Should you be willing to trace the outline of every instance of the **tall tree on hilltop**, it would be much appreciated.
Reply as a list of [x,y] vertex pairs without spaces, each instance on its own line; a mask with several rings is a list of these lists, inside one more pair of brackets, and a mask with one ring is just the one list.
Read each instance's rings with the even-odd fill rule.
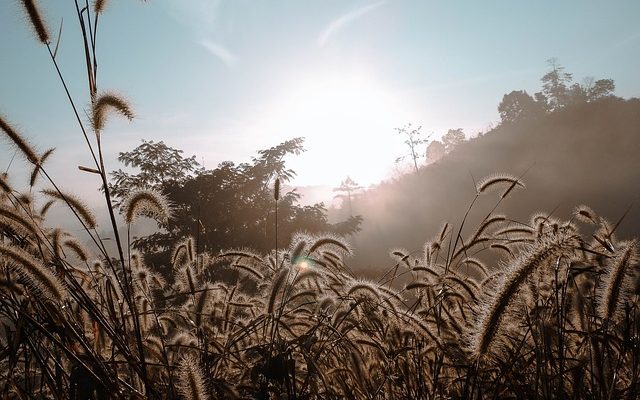
[[332,190],[335,192],[341,192],[334,197],[339,198],[346,199],[348,204],[350,217],[353,217],[352,206],[352,195],[357,192],[364,188],[349,177],[342,181],[340,186]]
[[564,72],[565,68],[559,64],[557,58],[552,58],[546,61],[552,69],[541,78],[543,86],[542,92],[546,98],[548,102],[547,106],[549,111],[555,111],[565,106],[568,102],[569,92],[569,88],[572,82],[573,74]]
[[400,162],[406,158],[406,157],[410,157],[413,163],[416,173],[418,170],[418,159],[422,157],[422,155],[418,150],[418,146],[428,142],[430,135],[425,138],[422,137],[422,132],[420,132],[421,126],[416,128],[412,128],[412,124],[408,123],[405,127],[400,128],[396,128],[397,133],[401,135],[406,137],[404,143],[409,147],[409,153],[405,155],[401,156],[396,159],[396,163]]

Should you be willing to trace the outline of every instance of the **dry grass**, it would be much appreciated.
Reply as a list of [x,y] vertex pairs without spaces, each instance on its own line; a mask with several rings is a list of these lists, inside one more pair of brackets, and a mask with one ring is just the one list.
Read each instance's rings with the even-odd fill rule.
[[[8,175],[0,178],[0,398],[236,398],[339,399],[498,398],[637,398],[640,379],[639,267],[637,241],[619,243],[610,225],[585,205],[576,209],[578,219],[595,226],[596,234],[581,236],[574,225],[542,215],[517,225],[491,210],[475,230],[446,224],[439,235],[426,243],[422,251],[393,250],[393,261],[376,281],[354,276],[345,261],[351,250],[342,238],[299,235],[288,248],[261,255],[245,249],[231,250],[217,256],[198,253],[189,237],[177,244],[171,260],[173,276],[160,276],[120,239],[109,192],[104,193],[119,254],[113,258],[96,232],[93,214],[79,199],[63,193],[47,173],[45,162],[13,127],[0,118],[1,130],[36,168],[31,180],[41,174],[51,186],[40,199],[22,195],[31,189],[10,185]],[[96,95],[95,36],[88,14],[79,13],[87,56],[92,115],[89,125],[77,118],[96,165],[91,169],[107,187],[100,138],[109,110],[131,118],[129,106],[117,95]],[[138,192],[123,207],[128,228],[142,215],[165,219],[170,213],[160,193]],[[66,204],[85,228],[82,239],[87,238],[94,248],[87,250],[81,240],[47,224],[46,211],[52,204],[48,197]],[[514,188],[524,186],[520,178],[498,175],[482,181],[471,204],[494,188],[503,188],[495,207],[507,198]],[[48,45],[49,39],[35,2],[22,2],[40,41]],[[237,281],[227,282],[210,278],[222,264],[239,272]],[[93,27],[107,2],[96,2]],[[90,143],[84,125],[92,127],[96,143]],[[280,198],[276,185],[274,202]]]

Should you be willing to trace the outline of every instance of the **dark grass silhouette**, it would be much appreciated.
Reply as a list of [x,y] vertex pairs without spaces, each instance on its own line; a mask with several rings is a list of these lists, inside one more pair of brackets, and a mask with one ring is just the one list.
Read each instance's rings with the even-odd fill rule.
[[[471,203],[457,209],[455,221],[444,225],[420,251],[393,250],[391,264],[375,281],[356,276],[344,260],[352,251],[342,238],[299,233],[287,246],[260,255],[246,249],[234,249],[215,255],[200,252],[189,237],[178,242],[168,262],[172,272],[169,281],[145,264],[145,257],[119,238],[116,214],[108,189],[100,141],[107,111],[113,110],[129,118],[132,112],[119,96],[97,95],[94,28],[106,2],[95,2],[93,26],[89,7],[78,11],[86,51],[92,114],[89,124],[77,118],[96,166],[83,169],[101,179],[118,250],[117,257],[109,254],[90,211],[77,197],[64,193],[47,173],[46,157],[38,155],[19,132],[0,118],[0,131],[20,150],[27,164],[52,187],[33,197],[31,185],[16,185],[18,176],[0,175],[0,398],[147,399],[270,398],[304,399],[520,398],[637,398],[640,375],[639,266],[637,241],[621,242],[617,237],[619,222],[613,224],[583,205],[564,220],[540,213],[520,224],[494,211],[513,200],[535,205],[519,176],[491,176],[470,191],[456,194],[457,201]],[[121,211],[129,228],[143,215],[164,222],[171,212],[161,192],[133,192]],[[86,250],[75,236],[47,223],[46,212],[54,203],[69,209],[95,247]],[[39,40],[48,46],[50,38],[35,1],[22,1]],[[239,280],[229,283],[214,278],[221,265],[238,272]],[[573,220],[588,224],[588,233],[582,235]],[[95,145],[88,139],[86,126],[93,130]],[[461,146],[458,158],[472,153]],[[510,150],[496,144],[496,152]],[[425,201],[416,194],[413,201]]]

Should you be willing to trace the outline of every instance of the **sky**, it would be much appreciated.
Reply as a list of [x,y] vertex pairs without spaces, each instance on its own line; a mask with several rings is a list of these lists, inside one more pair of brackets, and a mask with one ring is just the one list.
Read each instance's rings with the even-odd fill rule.
[[[394,160],[408,151],[395,129],[410,123],[435,140],[451,128],[463,128],[468,136],[487,130],[499,121],[497,106],[505,93],[515,90],[540,91],[540,77],[549,69],[546,60],[554,56],[579,81],[587,76],[615,79],[617,96],[640,97],[640,25],[640,1],[484,1],[244,0],[112,0],[98,25],[98,88],[123,93],[131,102],[137,116],[133,122],[111,119],[103,135],[108,170],[118,169],[117,154],[136,147],[142,139],[163,141],[172,147],[181,149],[211,169],[223,160],[248,161],[258,151],[294,137],[305,136],[307,152],[289,159],[289,165],[298,173],[292,184],[337,186],[347,175],[366,187],[403,170]],[[73,190],[100,186],[95,176],[79,171],[77,165],[90,165],[91,160],[46,49],[36,40],[17,1],[1,1],[0,6],[0,112],[40,149],[57,147],[50,161],[51,174]],[[53,37],[63,25],[57,59],[76,103],[86,110],[89,104],[83,56],[73,1],[40,0]],[[0,169],[6,170],[14,152],[0,140]],[[9,169],[16,174],[24,168],[24,162],[15,160]]]

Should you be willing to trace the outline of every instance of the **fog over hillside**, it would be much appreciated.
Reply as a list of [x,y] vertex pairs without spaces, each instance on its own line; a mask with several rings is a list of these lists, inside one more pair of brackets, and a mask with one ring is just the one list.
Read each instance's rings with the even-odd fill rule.
[[[391,182],[383,183],[353,199],[353,212],[364,217],[363,230],[352,238],[356,251],[352,264],[359,268],[376,268],[389,264],[388,251],[398,245],[412,251],[420,250],[425,242],[438,232],[445,221],[458,225],[475,193],[474,182],[488,175],[501,172],[522,177],[528,188],[512,194],[496,211],[518,221],[526,222],[532,214],[542,210],[552,211],[555,217],[569,218],[575,206],[585,203],[614,224],[633,203],[633,206],[617,230],[622,238],[640,233],[640,210],[638,204],[640,187],[640,99],[609,98],[590,103],[577,104],[531,120],[502,125],[479,137],[464,142],[439,161],[421,168],[417,173],[407,174]],[[466,226],[475,226],[474,221],[484,216],[498,200],[498,194],[482,195],[471,214],[472,223]]]

